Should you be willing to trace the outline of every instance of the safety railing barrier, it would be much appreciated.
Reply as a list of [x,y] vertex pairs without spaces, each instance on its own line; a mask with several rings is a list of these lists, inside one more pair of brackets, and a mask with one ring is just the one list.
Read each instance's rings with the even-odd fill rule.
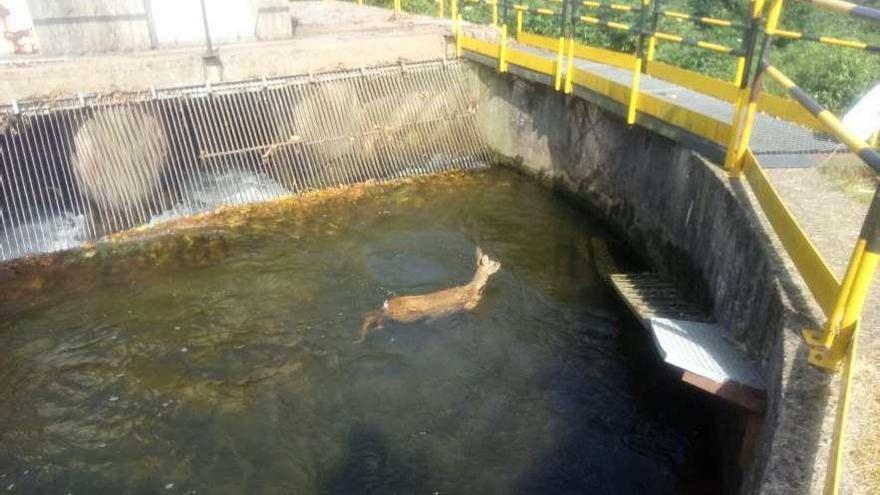
[[[826,481],[826,493],[837,494],[839,489],[843,436],[855,360],[856,338],[869,289],[880,261],[880,186],[876,190],[843,278],[839,281],[770,182],[749,145],[759,111],[835,138],[880,174],[880,154],[877,149],[877,134],[866,142],[855,136],[842,122],[767,60],[774,38],[880,53],[880,46],[860,40],[831,37],[780,28],[784,0],[751,0],[746,19],[742,22],[665,9],[661,0],[640,0],[637,4],[605,1],[555,0],[497,0],[500,11],[491,18],[501,29],[499,44],[464,36],[459,22],[456,27],[458,54],[464,49],[497,59],[499,72],[513,65],[551,76],[556,89],[570,94],[574,85],[584,87],[625,105],[627,122],[633,124],[639,114],[658,118],[725,148],[724,167],[732,178],[745,177],[768,220],[828,320],[821,330],[804,330],[804,338],[810,349],[810,363],[830,370],[845,369]],[[642,72],[731,103],[734,117],[729,125],[681,107],[670,111],[671,104],[639,90]],[[657,42],[687,45],[712,53],[733,56],[736,60],[734,75],[728,82],[656,60]],[[708,27],[734,30],[742,45],[735,47],[703,39],[690,39],[663,26],[662,19],[693,23]],[[801,0],[822,9],[880,25],[880,10],[840,0]],[[589,36],[580,36],[577,27],[584,25],[624,34],[635,40],[633,54],[597,46]],[[575,60],[589,60],[633,72],[630,87],[600,77],[592,71],[576,66]],[[549,51],[554,58],[508,43],[506,24],[514,24],[517,44]],[[554,24],[539,33],[529,31],[530,18],[553,19]],[[784,89],[788,97],[776,96],[764,90],[764,80],[768,78]],[[452,19],[461,20],[461,14],[455,14],[459,0],[448,0]]]
[[495,26],[499,26],[499,6],[500,0],[459,0],[457,9],[462,20],[470,22],[489,24]]
[[[555,37],[565,37],[565,14],[566,0],[532,0],[528,3],[511,0],[505,0],[505,19],[509,13],[515,17],[514,22],[516,35],[527,32]],[[529,29],[529,24],[534,24],[533,29]]]
[[[671,76],[654,59],[657,42],[683,43],[712,52],[737,56],[737,69],[732,82],[737,89],[734,93],[727,92],[723,99],[734,103],[734,119],[729,129],[724,129],[727,152],[725,166],[732,176],[741,175],[745,165],[755,162],[754,157],[748,157],[750,140],[756,113],[775,106],[799,104],[801,112],[813,119],[809,126],[835,136],[868,164],[880,170],[880,159],[872,146],[853,137],[833,115],[808,96],[776,68],[765,62],[773,37],[811,41],[848,48],[877,51],[876,46],[860,41],[811,35],[779,28],[783,0],[752,0],[748,22],[739,23],[731,20],[664,9],[661,0],[642,0],[638,5],[597,1],[549,0],[531,1],[528,5],[505,0],[447,0],[450,8],[438,7],[437,12],[449,12],[452,18],[462,19],[460,2],[491,8],[490,21],[505,27],[508,19],[514,22],[516,40],[522,44],[554,51],[556,62],[515,47],[508,47],[506,29],[502,29],[503,42],[499,45],[465,37],[458,45],[499,59],[498,69],[505,70],[510,63],[527,67],[537,67],[553,75],[558,90],[570,91],[571,81],[584,71],[572,66],[572,59],[594,60],[633,71],[633,81],[629,89],[627,119],[632,124],[639,109],[639,75],[647,63],[647,73],[652,75],[651,66],[658,67],[658,77]],[[813,360],[819,365],[836,367],[842,358],[841,343],[847,341],[846,334],[839,331],[841,314],[832,310],[850,297],[847,276],[842,284],[834,281],[811,263],[802,271],[811,290],[831,318],[820,336],[810,333],[810,344],[820,344],[825,350],[817,349]],[[716,27],[740,30],[743,46],[735,48],[704,40],[692,40],[657,28],[661,17]],[[589,40],[575,39],[575,22],[621,32],[639,38],[636,53],[629,54],[591,46]],[[879,23],[878,10],[838,0],[812,0],[814,6]],[[555,19],[557,38],[527,32],[528,16],[542,16]],[[763,89],[762,81],[765,75],[770,77],[789,91],[790,101],[776,97],[775,103]],[[749,85],[748,69],[754,51],[759,51],[760,62]],[[609,19],[606,14],[629,14],[634,18],[626,21]],[[829,302],[831,292],[837,293],[836,303]],[[767,13],[765,27],[761,28],[765,9]],[[778,113],[796,114],[791,108]],[[762,33],[764,37],[759,49],[757,41]],[[854,266],[853,270],[860,267],[861,255]],[[791,119],[803,125],[805,118]],[[393,0],[397,9],[403,0]]]
[[[877,187],[844,276],[830,309],[825,327],[821,331],[805,330],[804,337],[810,348],[810,362],[835,370],[843,360],[845,370],[832,443],[832,453],[826,477],[826,492],[836,495],[839,491],[847,410],[849,404],[860,319],[880,258],[880,187]],[[788,91],[791,97],[825,125],[826,129],[873,169],[880,174],[880,154],[869,144],[856,137],[830,112],[812,98],[766,59],[772,37],[780,35],[779,22],[783,7],[783,0],[772,0],[769,10],[765,37],[753,93],[760,91],[762,76],[767,75]],[[880,24],[880,11],[842,1],[814,0],[812,4],[831,11],[846,14]],[[826,37],[824,44],[864,49],[867,45],[853,42],[841,43],[836,39],[830,43]],[[782,37],[792,38],[792,32],[781,29]],[[799,39],[814,40],[801,34]]]

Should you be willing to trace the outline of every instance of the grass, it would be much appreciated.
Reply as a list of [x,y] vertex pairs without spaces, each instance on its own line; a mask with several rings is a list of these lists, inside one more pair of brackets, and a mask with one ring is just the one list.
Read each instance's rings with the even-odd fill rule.
[[844,477],[849,480],[849,491],[845,489],[841,492],[856,495],[880,494],[880,395],[876,392],[880,383],[880,368],[876,357],[880,351],[880,342],[875,336],[862,334],[862,340],[870,340],[860,346],[852,399],[852,408],[849,415],[847,441],[848,447],[844,461]]
[[874,192],[879,182],[877,173],[867,166],[855,155],[843,153],[833,155],[822,164],[819,169],[832,183],[836,187],[853,199],[861,203],[868,204],[874,196]]

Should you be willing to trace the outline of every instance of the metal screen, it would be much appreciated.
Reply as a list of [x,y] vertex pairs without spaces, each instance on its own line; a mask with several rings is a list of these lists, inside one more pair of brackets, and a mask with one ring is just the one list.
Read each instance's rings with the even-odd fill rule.
[[475,129],[475,100],[464,81],[466,67],[460,62],[435,62],[230,84],[27,103],[1,110],[0,118],[0,260],[68,248],[113,232],[228,205],[264,201],[321,188],[485,166],[489,153]]

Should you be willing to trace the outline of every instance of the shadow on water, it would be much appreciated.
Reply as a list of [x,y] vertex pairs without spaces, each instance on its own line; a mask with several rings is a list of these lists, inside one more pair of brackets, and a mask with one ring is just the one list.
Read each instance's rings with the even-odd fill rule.
[[[0,333],[0,383],[19,385],[0,390],[0,443],[11,447],[0,455],[0,474],[24,492],[69,491],[76,493],[487,493],[676,493],[687,479],[713,475],[714,454],[697,440],[713,433],[699,418],[712,416],[678,392],[654,395],[656,369],[648,344],[631,324],[595,267],[588,247],[597,236],[617,245],[601,224],[516,173],[500,168],[466,176],[389,187],[360,199],[224,228],[222,256],[190,261],[192,245],[177,258],[148,243],[117,257],[98,254],[56,277],[60,282],[90,279],[88,290],[68,291],[26,309]],[[362,315],[393,295],[426,293],[465,283],[473,276],[475,245],[503,263],[474,311],[435,321],[388,325],[361,344],[353,344]],[[106,265],[115,268],[96,277],[93,269]]]
[[347,495],[361,494],[365,495],[423,493],[431,493],[426,489],[429,472],[429,463],[418,455],[408,455],[396,449],[392,441],[379,425],[357,422],[351,428],[346,441],[345,454],[339,465],[331,469],[325,474],[319,475],[319,493],[329,495]]
[[[607,494],[677,493],[700,494],[716,494],[721,492],[721,477],[717,460],[718,445],[714,431],[714,418],[710,401],[700,393],[682,386],[679,375],[661,362],[643,328],[630,316],[620,320],[620,338],[613,341],[616,348],[613,353],[602,352],[594,343],[582,350],[584,362],[591,363],[589,371],[567,363],[545,369],[541,385],[553,391],[553,399],[562,419],[555,434],[556,445],[518,479],[516,493],[531,494],[547,493],[562,494],[602,493]],[[624,359],[627,365],[597,366],[604,359]]]
[[[626,110],[616,102],[604,101],[602,107],[579,97],[562,98],[550,87],[516,78],[499,78],[493,68],[480,68],[477,75],[490,94],[509,108],[521,134],[513,137],[516,141],[547,149],[549,176],[565,178],[567,196],[591,201],[587,208],[619,227],[614,231],[642,250],[653,266],[680,283],[678,288],[700,304],[714,307],[715,316],[740,326],[734,339],[741,340],[755,359],[763,363],[768,385],[768,412],[763,427],[764,431],[751,468],[742,473],[730,446],[737,446],[736,411],[715,408],[720,422],[727,422],[728,432],[719,431],[729,449],[717,455],[723,458],[725,490],[734,490],[740,481],[748,490],[759,485],[779,490],[809,491],[818,475],[813,469],[821,465],[823,422],[829,409],[830,375],[807,364],[808,350],[798,334],[802,328],[817,328],[821,323],[816,305],[805,298],[799,277],[785,266],[773,244],[772,233],[762,222],[759,210],[741,182],[720,180],[690,151],[640,126],[627,126],[621,116]],[[682,194],[692,194],[693,201],[710,201],[718,208],[706,207],[710,214],[696,222],[721,227],[702,230],[676,216]],[[693,257],[704,255],[707,248],[719,249],[718,245],[752,249],[743,264],[710,262],[729,251],[704,259],[701,266],[696,266]],[[734,228],[737,242],[714,235]],[[711,300],[712,293],[726,294],[724,300]],[[627,195],[645,195],[634,202],[627,199]],[[755,266],[754,274],[741,266]],[[799,469],[793,469],[787,463],[795,461]]]

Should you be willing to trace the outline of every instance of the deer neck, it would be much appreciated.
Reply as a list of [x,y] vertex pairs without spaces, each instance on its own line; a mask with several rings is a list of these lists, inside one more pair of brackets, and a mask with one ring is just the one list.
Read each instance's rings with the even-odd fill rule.
[[486,285],[490,275],[482,267],[478,267],[472,280],[467,285],[470,290],[476,293],[481,293]]

